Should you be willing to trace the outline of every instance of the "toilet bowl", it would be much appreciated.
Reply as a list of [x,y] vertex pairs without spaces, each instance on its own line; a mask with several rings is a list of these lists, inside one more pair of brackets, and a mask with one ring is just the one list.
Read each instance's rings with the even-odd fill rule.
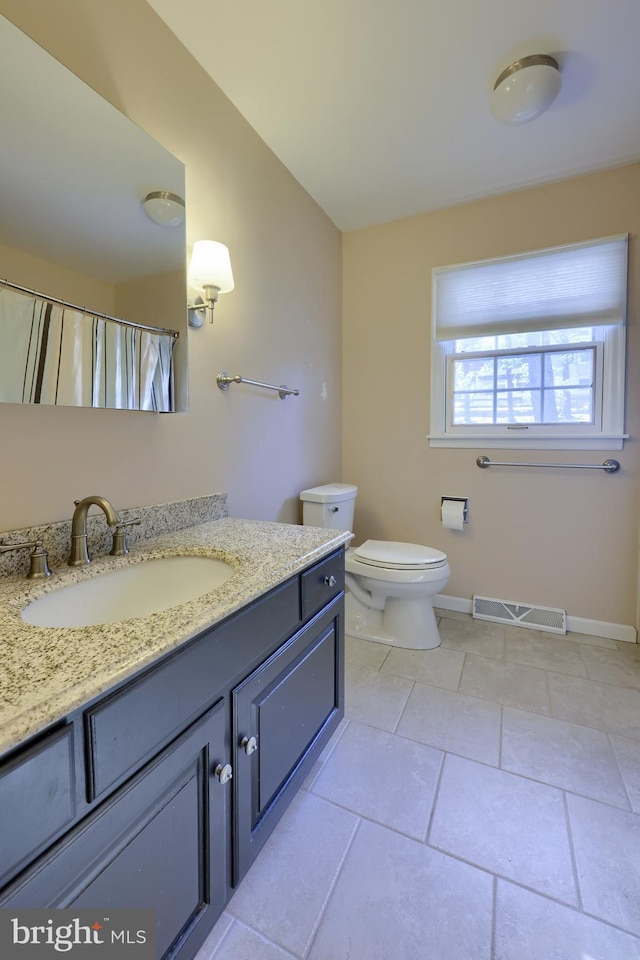
[[345,560],[346,582],[350,592],[347,596],[346,617],[346,631],[349,635],[411,649],[429,649],[439,646],[440,640],[433,608],[433,597],[445,588],[450,575],[446,554],[432,548],[411,543],[369,540],[358,547],[347,550]]
[[[429,649],[439,646],[440,640],[433,608],[433,597],[445,588],[450,575],[446,554],[427,546],[404,542],[367,540],[361,546],[347,549],[345,559],[345,578],[348,590],[346,598],[346,635],[411,649]],[[357,486],[344,484],[327,484],[305,490],[300,495],[303,505],[303,524],[352,530]]]

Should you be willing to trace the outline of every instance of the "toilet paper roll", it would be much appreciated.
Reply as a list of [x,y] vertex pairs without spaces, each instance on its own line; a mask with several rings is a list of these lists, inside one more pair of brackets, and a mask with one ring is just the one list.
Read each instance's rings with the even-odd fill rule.
[[442,511],[442,523],[445,528],[456,530],[463,530],[465,501],[444,498],[442,502],[441,513]]

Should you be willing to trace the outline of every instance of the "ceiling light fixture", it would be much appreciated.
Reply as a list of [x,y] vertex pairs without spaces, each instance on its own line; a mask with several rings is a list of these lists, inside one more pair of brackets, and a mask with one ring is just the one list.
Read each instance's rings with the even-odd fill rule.
[[205,308],[210,322],[213,323],[213,310],[219,294],[229,292],[235,289],[228,248],[220,242],[204,240],[194,242],[188,274],[188,284],[191,288],[202,290],[204,294],[204,301],[199,296],[194,303],[188,303],[188,321],[191,326],[200,327],[203,323]]
[[183,223],[185,218],[185,201],[177,195],[167,191],[158,190],[149,193],[143,201],[143,207],[147,215],[153,222],[162,227],[174,227]]
[[552,56],[539,54],[527,56],[513,63],[500,74],[495,83],[491,98],[491,109],[495,118],[501,122],[510,125],[519,125],[527,123],[537,118],[548,108],[558,95],[561,85],[561,78],[557,61]]

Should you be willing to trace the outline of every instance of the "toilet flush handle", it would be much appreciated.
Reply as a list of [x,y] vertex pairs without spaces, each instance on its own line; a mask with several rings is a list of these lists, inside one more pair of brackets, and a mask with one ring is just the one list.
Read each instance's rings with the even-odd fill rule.
[[330,512],[334,513],[339,511],[339,507],[338,506],[334,506],[329,508],[329,512]]

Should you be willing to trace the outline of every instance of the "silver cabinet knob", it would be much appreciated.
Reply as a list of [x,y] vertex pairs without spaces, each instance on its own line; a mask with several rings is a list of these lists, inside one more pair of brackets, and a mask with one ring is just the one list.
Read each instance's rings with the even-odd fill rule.
[[328,576],[323,577],[323,583],[329,587],[333,587],[335,586],[337,582],[336,578],[332,575]]
[[230,764],[218,764],[214,770],[214,774],[222,785],[227,782],[232,779],[233,773],[232,768]]
[[241,746],[244,750],[247,755],[251,755],[256,751],[258,746],[256,736],[252,736],[250,737],[244,737],[241,742]]

